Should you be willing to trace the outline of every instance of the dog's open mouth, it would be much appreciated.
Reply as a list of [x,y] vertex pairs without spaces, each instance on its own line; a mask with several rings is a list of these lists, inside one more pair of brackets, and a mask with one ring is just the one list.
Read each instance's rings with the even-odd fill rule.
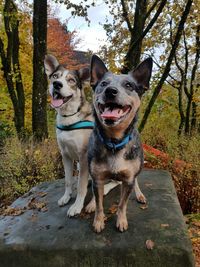
[[57,93],[55,96],[54,94],[52,98],[51,99],[51,103],[52,107],[57,108],[61,107],[62,105],[66,103],[71,99],[73,95],[70,95],[66,97],[64,97],[59,94],[59,96]]
[[129,113],[131,109],[131,107],[132,106],[128,105],[123,106],[116,103],[107,103],[105,104],[99,104],[99,108],[100,114],[101,117],[107,120],[113,121],[117,121]]

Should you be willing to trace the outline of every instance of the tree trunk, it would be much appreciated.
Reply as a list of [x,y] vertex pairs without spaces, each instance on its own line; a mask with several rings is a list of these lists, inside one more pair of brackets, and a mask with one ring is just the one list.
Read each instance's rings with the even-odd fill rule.
[[193,0],[188,0],[180,20],[176,34],[173,45],[172,46],[164,71],[157,85],[154,90],[153,94],[148,105],[146,109],[140,125],[139,128],[139,129],[141,132],[144,128],[148,118],[151,112],[153,106],[156,100],[165,81],[170,71],[170,67],[173,59],[181,37],[185,22],[186,22]]
[[178,131],[178,135],[181,135],[185,122],[185,117],[183,109],[182,96],[183,90],[182,85],[183,87],[183,81],[182,81],[178,89],[178,105],[180,117],[180,122]]
[[147,0],[137,0],[136,5],[134,21],[134,26],[131,32],[131,39],[129,47],[129,50],[126,56],[125,55],[123,70],[122,68],[122,73],[129,73],[127,72],[138,65],[140,61],[142,45],[142,39],[138,41],[135,45],[134,49],[131,49],[131,45],[135,42],[134,41],[139,39],[143,32],[146,18],[147,8]]
[[14,111],[14,121],[17,133],[19,138],[22,138],[24,135],[24,124],[25,106],[25,102],[24,91],[21,74],[19,59],[19,34],[18,30],[19,24],[17,8],[12,0],[6,0],[4,7],[4,22],[7,39],[7,49],[5,50],[3,41],[0,37],[0,53],[3,70],[7,85],[9,94],[13,105]]
[[191,109],[192,99],[190,95],[188,98],[188,99],[186,111],[185,127],[185,134],[190,134],[190,117]]
[[33,40],[34,44],[33,59],[33,72],[32,105],[32,129],[34,137],[39,141],[48,136],[47,119],[47,112],[46,108],[47,104],[47,81],[46,76],[44,70],[44,60],[46,53],[47,31],[47,0],[34,0],[33,28]]
[[192,102],[192,111],[191,126],[191,132],[194,132],[196,130],[197,124],[197,109],[196,111],[197,107],[197,104],[194,102]]

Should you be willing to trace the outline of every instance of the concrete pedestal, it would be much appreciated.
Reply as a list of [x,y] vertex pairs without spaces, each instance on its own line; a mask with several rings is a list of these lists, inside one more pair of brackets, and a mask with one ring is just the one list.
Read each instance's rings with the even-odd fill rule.
[[[107,217],[106,226],[105,230],[99,234],[93,233],[92,224],[94,214],[89,215],[83,214],[74,218],[67,218],[66,214],[69,207],[74,201],[73,198],[68,205],[62,208],[58,207],[57,202],[64,192],[64,180],[60,180],[44,183],[35,188],[24,197],[15,201],[12,206],[24,208],[24,213],[18,216],[0,216],[0,266],[5,267],[69,267],[74,266],[79,267],[97,267],[110,266],[127,267],[131,266],[138,267],[190,267],[194,266],[191,243],[188,237],[186,228],[181,210],[171,177],[168,172],[155,170],[144,170],[139,177],[139,184],[148,201],[147,206],[143,205],[137,203],[133,193],[129,202],[127,214],[129,225],[129,229],[124,233],[120,233],[115,227],[116,219],[116,215],[112,213],[116,204],[119,199],[119,187],[111,191],[105,198],[104,204]],[[146,249],[146,240],[153,240],[154,246],[152,250]],[[89,201],[90,196],[88,196],[86,202]]]

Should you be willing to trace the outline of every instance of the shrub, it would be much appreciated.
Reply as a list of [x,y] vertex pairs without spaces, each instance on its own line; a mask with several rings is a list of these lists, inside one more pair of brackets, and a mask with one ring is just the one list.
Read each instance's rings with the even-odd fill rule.
[[[148,157],[148,161],[150,162],[150,166],[156,168],[162,168],[167,169],[171,172],[174,182],[179,200],[184,214],[200,212],[200,148],[200,138],[198,134],[191,136],[178,136],[176,132],[172,129],[167,122],[163,123],[158,120],[153,123],[149,123],[142,134],[143,143],[148,144],[165,152],[170,156],[170,160],[167,164],[154,157]],[[173,163],[178,159],[182,160],[187,164],[179,168],[175,167]]]
[[16,138],[12,137],[7,139],[4,146],[1,151],[0,158],[0,200],[9,203],[14,199],[28,191],[32,187],[41,182],[49,180],[53,180],[64,176],[62,164],[62,160],[58,149],[57,143],[55,139],[47,139],[42,143],[35,144],[30,138],[28,141],[22,143]]

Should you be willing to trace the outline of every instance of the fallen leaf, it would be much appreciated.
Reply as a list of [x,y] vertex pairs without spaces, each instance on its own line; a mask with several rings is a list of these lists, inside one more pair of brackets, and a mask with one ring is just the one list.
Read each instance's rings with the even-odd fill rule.
[[37,199],[33,198],[32,198],[29,202],[27,206],[29,210],[30,209],[37,209],[38,211],[42,211],[42,209],[46,207],[46,203],[44,202],[39,202],[35,200]]
[[148,250],[152,250],[154,247],[155,243],[151,240],[146,240],[146,247]]
[[150,183],[145,183],[145,186],[150,187],[154,185]]
[[162,225],[160,226],[165,228],[169,227],[169,224],[160,224]]
[[144,206],[140,206],[140,209],[144,210],[148,208],[148,205],[142,205]]
[[22,214],[23,214],[26,208],[14,208],[10,206],[9,206],[3,211],[3,215],[6,216],[18,216]]
[[109,209],[109,213],[114,214],[117,212],[118,206],[117,204],[113,204]]

